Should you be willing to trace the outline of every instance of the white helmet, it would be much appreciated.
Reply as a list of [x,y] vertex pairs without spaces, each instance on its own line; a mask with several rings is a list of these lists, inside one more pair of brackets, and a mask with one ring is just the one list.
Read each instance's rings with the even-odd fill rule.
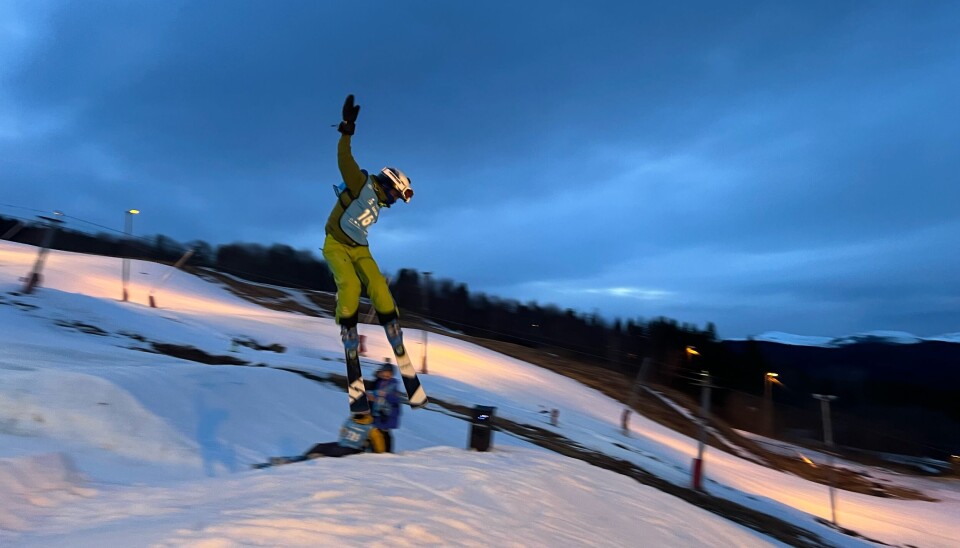
[[409,202],[414,193],[410,183],[410,179],[400,170],[392,167],[385,167],[381,170],[380,175],[383,181],[382,182],[388,191],[392,189],[395,193],[395,198],[401,199],[405,202]]

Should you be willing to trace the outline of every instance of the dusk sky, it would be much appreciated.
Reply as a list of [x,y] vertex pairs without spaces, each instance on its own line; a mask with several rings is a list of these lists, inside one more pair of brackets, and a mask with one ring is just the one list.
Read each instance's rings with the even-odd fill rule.
[[[318,1],[4,1],[0,2],[0,213],[30,218],[38,211],[60,210],[71,217],[122,230],[124,210],[137,207],[136,234],[163,234],[180,241],[283,243],[320,254],[326,219],[335,200],[337,131],[343,98],[353,92],[361,109],[352,148],[361,167],[374,171],[391,164],[411,176],[414,199],[385,211],[371,231],[371,252],[388,275],[408,267],[467,284],[471,291],[624,319],[666,316],[702,326],[711,320],[725,339],[781,330],[804,335],[838,336],[869,330],[900,330],[926,336],[960,332],[960,2],[816,2]],[[68,218],[70,227],[95,233],[98,228]]]

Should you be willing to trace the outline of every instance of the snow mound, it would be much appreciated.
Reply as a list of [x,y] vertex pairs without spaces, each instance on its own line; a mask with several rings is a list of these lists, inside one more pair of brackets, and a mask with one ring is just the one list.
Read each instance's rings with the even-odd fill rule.
[[0,394],[0,433],[17,436],[40,437],[77,441],[125,456],[150,462],[187,463],[195,464],[200,461],[193,443],[185,439],[160,418],[148,411],[130,394],[104,378],[75,372],[48,370],[1,370],[0,381],[5,388]]
[[82,497],[88,498],[97,494],[94,489],[83,487],[84,479],[73,467],[69,459],[61,453],[54,453],[25,457],[0,459],[0,530],[22,531],[28,529],[32,521],[44,513]]
[[[75,519],[86,524],[85,530],[74,533],[70,540],[84,543],[101,528],[111,528],[102,538],[116,545],[204,546],[425,546],[625,546],[641,544],[655,546],[766,546],[762,538],[705,511],[612,472],[554,454],[519,448],[480,453],[445,447],[438,447],[415,452],[391,455],[362,455],[345,459],[324,459],[225,478],[220,489],[198,489],[192,486],[136,492],[140,516],[122,523],[122,529],[99,516],[127,514],[131,493],[109,493],[94,510],[88,505],[75,511]],[[61,538],[43,538],[56,544]]]

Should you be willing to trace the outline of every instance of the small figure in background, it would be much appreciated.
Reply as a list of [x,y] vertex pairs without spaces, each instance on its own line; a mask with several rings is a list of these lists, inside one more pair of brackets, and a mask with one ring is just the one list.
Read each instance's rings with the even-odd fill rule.
[[393,448],[391,430],[398,428],[401,411],[401,401],[398,383],[393,374],[393,366],[385,362],[376,373],[376,377],[372,390],[367,393],[371,403],[374,427],[382,433],[386,448],[386,452],[392,452]]

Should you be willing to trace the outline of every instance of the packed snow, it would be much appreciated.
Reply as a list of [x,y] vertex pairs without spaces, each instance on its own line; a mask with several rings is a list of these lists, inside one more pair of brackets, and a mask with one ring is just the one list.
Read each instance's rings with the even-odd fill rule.
[[[424,544],[752,546],[778,544],[769,538],[626,477],[548,451],[500,431],[494,435],[494,450],[485,454],[466,450],[469,424],[434,405],[416,412],[406,408],[395,436],[396,454],[323,459],[266,470],[249,470],[249,465],[274,455],[297,454],[315,442],[333,440],[348,410],[344,391],[284,370],[343,374],[342,349],[333,320],[268,310],[235,296],[221,286],[177,271],[154,294],[160,309],[147,306],[148,294],[171,269],[155,263],[132,261],[130,302],[119,302],[121,260],[51,251],[41,287],[34,295],[17,295],[37,253],[34,247],[0,241],[0,545],[86,545],[419,545]],[[453,338],[430,335],[430,374],[420,376],[429,395],[464,405],[494,405],[499,416],[556,431],[579,444],[631,462],[678,485],[687,485],[696,441],[640,416],[632,419],[629,437],[619,431],[621,404],[566,377]],[[704,457],[707,491],[796,524],[834,545],[867,544],[816,521],[831,516],[825,487],[710,448]],[[883,543],[951,547],[960,536],[960,489],[955,481],[922,480],[923,491],[938,502],[896,500],[839,492],[839,524]],[[153,352],[150,342],[192,346],[211,354],[234,356],[254,366],[210,366]],[[368,341],[367,377],[391,350],[376,326],[360,326]],[[284,346],[283,354],[234,345],[236,338]],[[420,332],[406,330],[407,345],[415,364],[421,360]],[[559,425],[551,427],[543,409],[559,409]]]

